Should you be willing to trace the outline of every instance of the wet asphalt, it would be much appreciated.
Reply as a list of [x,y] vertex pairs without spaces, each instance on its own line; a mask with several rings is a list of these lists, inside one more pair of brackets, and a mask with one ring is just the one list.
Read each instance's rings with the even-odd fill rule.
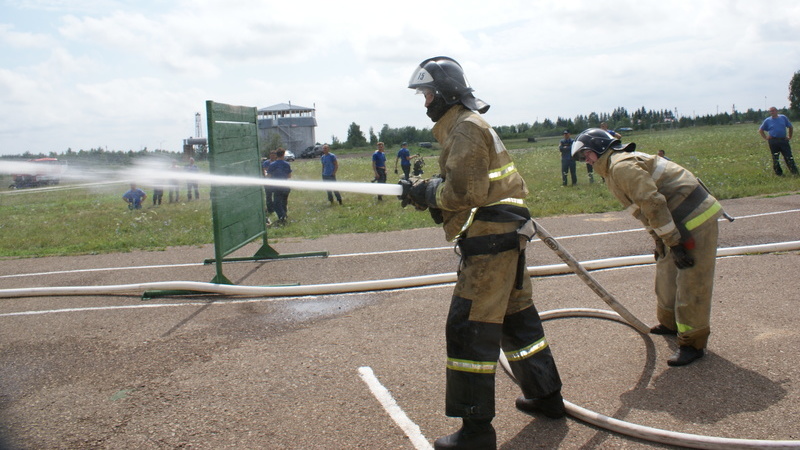
[[[281,449],[419,448],[456,429],[460,421],[444,416],[444,325],[452,284],[402,289],[283,297],[204,295],[174,295],[143,300],[140,292],[128,293],[0,298],[0,448],[29,449],[54,448],[258,448]],[[571,316],[546,321],[544,326],[564,383],[564,397],[572,403],[621,420],[684,433],[758,440],[800,440],[800,385],[798,313],[800,301],[800,250],[765,254],[748,254],[718,259],[712,313],[712,333],[707,356],[688,367],[669,368],[665,360],[675,349],[674,338],[641,334],[617,321]],[[252,286],[345,283],[455,272],[458,258],[437,227],[395,232],[270,242],[282,254],[328,251],[328,258],[305,258],[223,264],[224,273],[234,284]],[[0,260],[0,289],[58,286],[99,286],[179,280],[210,282],[216,267],[202,263],[214,254],[211,246],[108,255]],[[598,428],[572,417],[554,421],[522,415],[512,405],[519,390],[503,372],[497,372],[497,427],[499,448],[673,448]],[[653,246],[638,222],[623,212],[542,218],[539,222],[580,261],[649,254]],[[800,240],[800,194],[722,201],[736,222],[720,222],[720,248]],[[639,265],[592,272],[594,277],[641,321],[654,324],[653,265]],[[534,277],[534,299],[540,312],[569,308],[610,309],[577,276]],[[527,251],[529,267],[562,263],[555,254],[536,240]],[[372,391],[365,375],[370,373],[397,406],[392,416]],[[409,433],[398,425],[397,410],[419,430]],[[231,256],[251,256],[258,247],[250,244]]]

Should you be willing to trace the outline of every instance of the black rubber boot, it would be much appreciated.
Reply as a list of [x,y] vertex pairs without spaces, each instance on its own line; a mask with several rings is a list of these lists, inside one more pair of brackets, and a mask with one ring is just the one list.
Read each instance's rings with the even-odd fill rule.
[[677,331],[669,328],[661,324],[660,324],[656,326],[655,326],[650,329],[650,334],[661,335],[677,335]]
[[491,424],[491,420],[480,420],[464,419],[462,428],[456,432],[447,436],[437,439],[434,443],[434,450],[450,449],[469,450],[494,450],[497,448],[496,439],[496,432]]
[[541,398],[528,399],[523,396],[518,397],[515,402],[515,406],[519,410],[532,415],[543,415],[552,419],[558,419],[563,418],[566,414],[562,397],[560,391]]
[[687,365],[698,359],[702,358],[704,355],[704,350],[695,348],[690,346],[680,346],[678,350],[667,361],[669,366],[682,366]]

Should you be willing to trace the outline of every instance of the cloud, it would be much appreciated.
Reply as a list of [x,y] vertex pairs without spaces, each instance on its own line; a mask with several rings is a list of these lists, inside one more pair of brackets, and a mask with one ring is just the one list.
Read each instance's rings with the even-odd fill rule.
[[55,41],[49,36],[45,34],[29,32],[21,32],[15,31],[14,25],[8,24],[0,24],[0,42],[6,50],[13,49],[19,49],[23,50],[30,49],[39,49],[46,48],[55,44]]
[[0,66],[0,102],[9,107],[0,110],[0,152],[47,151],[103,145],[116,149],[156,148],[164,140],[166,148],[179,151],[181,140],[194,132],[194,113],[204,113],[204,100],[262,107],[284,102],[317,107],[318,140],[345,139],[349,123],[356,122],[366,133],[369,127],[430,127],[421,99],[405,88],[413,68],[426,57],[446,54],[460,61],[478,96],[493,105],[486,118],[495,126],[614,110],[618,107],[679,110],[681,114],[709,114],[718,109],[764,107],[765,97],[778,106],[786,105],[787,86],[800,58],[800,4],[790,0],[775,0],[779,15],[766,14],[759,2],[722,0],[655,2],[611,1],[600,6],[587,0],[486,2],[474,0],[409,1],[380,4],[364,1],[308,1],[304,2],[199,0],[195,1],[31,0],[6,2],[0,24],[0,42],[6,51]]

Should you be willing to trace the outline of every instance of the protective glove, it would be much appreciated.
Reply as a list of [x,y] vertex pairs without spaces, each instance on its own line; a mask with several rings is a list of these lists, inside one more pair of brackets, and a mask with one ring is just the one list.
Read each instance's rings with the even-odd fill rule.
[[429,212],[435,224],[439,224],[443,223],[443,217],[442,210],[440,209],[431,207],[430,209],[429,207]]
[[689,255],[687,250],[680,244],[675,246],[670,247],[671,254],[674,262],[678,269],[684,269],[688,268],[693,267],[694,263],[694,259]]
[[423,210],[427,208],[428,204],[426,194],[428,187],[429,180],[423,180],[419,179],[413,183],[409,193],[409,196],[413,205],[419,210]]
[[[427,183],[426,181],[419,178],[411,178],[410,180],[402,179],[398,182],[403,188],[402,192],[398,199],[401,200],[401,206],[405,207],[410,204],[414,206],[418,210],[422,211],[427,209],[427,205],[424,201],[424,193]],[[415,189],[423,192],[423,201],[419,203],[412,193]]]
[[654,253],[654,257],[656,261],[665,256],[666,252],[665,244],[663,242],[660,238],[654,240],[655,244]]

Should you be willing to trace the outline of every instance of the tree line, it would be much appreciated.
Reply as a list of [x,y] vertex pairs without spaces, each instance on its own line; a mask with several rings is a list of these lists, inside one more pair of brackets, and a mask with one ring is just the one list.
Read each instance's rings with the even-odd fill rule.
[[[664,129],[742,123],[759,123],[769,115],[767,111],[750,108],[743,112],[737,111],[734,104],[731,111],[692,117],[678,115],[677,111],[665,110],[648,110],[642,107],[632,112],[623,107],[618,107],[609,113],[599,113],[593,112],[588,115],[579,115],[574,118],[565,118],[559,117],[554,121],[549,118],[531,123],[521,123],[514,125],[492,126],[502,139],[534,138],[560,136],[565,129],[576,134],[588,128],[599,127],[601,122],[607,122],[610,129],[629,128],[636,130],[660,130]],[[410,126],[399,128],[392,128],[385,123],[377,135],[370,126],[368,138],[357,123],[351,123],[348,129],[346,141],[341,141],[333,135],[331,142],[331,149],[348,149],[374,146],[380,141],[389,146],[396,146],[403,142],[415,143],[422,142],[430,142],[434,139],[430,128],[419,129]],[[780,112],[790,117],[800,117],[800,104],[797,111],[792,108]],[[797,85],[800,90],[800,71],[797,76]]]
[[[578,133],[588,128],[598,127],[601,122],[607,122],[610,129],[630,128],[634,130],[659,130],[667,128],[675,128],[742,123],[758,123],[769,115],[767,111],[757,110],[750,108],[743,112],[737,111],[734,104],[731,111],[692,117],[678,115],[678,110],[648,110],[642,107],[632,112],[623,107],[618,107],[609,113],[592,113],[571,118],[558,117],[554,122],[548,118],[540,122],[495,126],[493,127],[502,139],[514,139],[523,138],[534,139],[539,137],[560,136],[565,129],[573,133]],[[371,126],[367,137],[359,125],[354,122],[348,128],[346,141],[341,141],[335,136],[331,137],[330,145],[332,149],[350,149],[374,146],[381,140],[388,146],[396,146],[403,142],[415,143],[424,142],[432,142],[434,139],[430,128],[417,129],[411,126],[392,128],[386,123],[377,134]],[[181,154],[162,150],[148,151],[146,147],[138,151],[109,151],[102,147],[85,150],[74,151],[70,148],[60,155],[55,152],[33,154],[29,152],[14,156],[4,155],[0,158],[17,159],[21,157],[28,159],[51,157],[62,157],[68,160],[85,160],[100,164],[128,164],[136,157],[162,154],[169,157],[177,157]],[[789,108],[778,111],[793,120],[800,118],[800,71],[796,71],[789,84]]]
[[5,159],[16,160],[20,159],[57,158],[70,162],[80,162],[86,165],[96,165],[100,166],[117,165],[128,165],[138,158],[149,156],[159,156],[178,160],[182,157],[183,153],[171,152],[164,150],[148,150],[146,147],[137,151],[130,150],[124,151],[107,150],[104,146],[87,150],[82,149],[75,151],[70,148],[60,154],[56,152],[52,151],[47,154],[41,153],[35,154],[30,152],[26,152],[20,155],[0,155],[0,158]]
[[[523,138],[534,139],[539,137],[560,136],[565,129],[573,133],[578,133],[588,128],[599,127],[601,122],[607,122],[610,129],[630,128],[634,130],[659,130],[667,128],[676,128],[743,123],[758,123],[769,116],[768,111],[750,109],[743,112],[737,111],[734,104],[729,112],[719,112],[702,116],[680,116],[677,110],[647,110],[644,106],[630,113],[623,107],[618,107],[609,113],[599,113],[593,112],[588,115],[579,115],[574,118],[565,118],[559,117],[554,121],[547,119],[539,122],[497,126],[493,127],[502,139],[514,139]],[[347,133],[347,138],[343,143],[333,135],[331,148],[357,148],[369,145],[374,146],[379,140],[390,146],[395,146],[403,142],[429,142],[434,140],[429,128],[419,129],[412,127],[392,128],[384,124],[377,136],[370,127],[368,139],[356,123],[351,123]],[[793,74],[789,84],[789,108],[778,111],[793,120],[800,118],[800,70]]]

